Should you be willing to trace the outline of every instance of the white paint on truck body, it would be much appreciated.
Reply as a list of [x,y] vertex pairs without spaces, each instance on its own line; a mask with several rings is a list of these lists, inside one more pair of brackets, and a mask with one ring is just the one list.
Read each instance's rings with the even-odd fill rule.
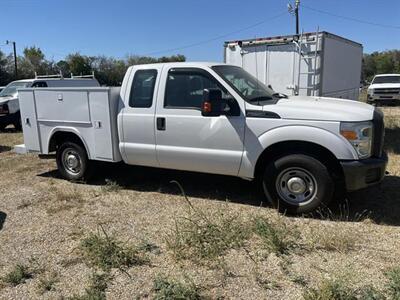
[[[288,141],[304,141],[319,145],[327,149],[339,160],[357,160],[358,156],[353,147],[340,133],[340,122],[353,122],[368,121],[373,119],[374,108],[367,104],[330,98],[316,97],[291,97],[277,101],[267,105],[256,105],[247,101],[212,68],[216,66],[227,66],[219,63],[168,63],[160,64],[132,66],[128,69],[121,88],[70,88],[20,89],[21,107],[25,144],[28,150],[45,154],[49,154],[49,142],[55,132],[64,131],[75,133],[83,142],[90,159],[117,162],[122,160],[128,164],[149,166],[236,176],[253,179],[257,161],[264,150],[277,143]],[[238,105],[239,111],[237,115],[222,115],[214,117],[203,117],[200,108],[188,107],[168,107],[166,103],[168,84],[180,77],[178,73],[187,70],[194,70],[200,74],[205,74],[230,95]],[[131,107],[130,98],[136,87],[134,83],[135,75],[147,70],[155,71],[154,88],[151,104],[145,107]],[[280,118],[261,118],[247,116],[248,111],[257,112],[267,112],[275,114]],[[189,85],[203,91],[200,81],[190,80]],[[188,85],[175,81],[177,90],[188,88]]]

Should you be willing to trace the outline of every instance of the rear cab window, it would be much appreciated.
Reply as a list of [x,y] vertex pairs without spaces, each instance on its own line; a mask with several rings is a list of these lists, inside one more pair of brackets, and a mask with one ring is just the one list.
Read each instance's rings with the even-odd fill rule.
[[153,69],[146,70],[137,70],[134,75],[132,83],[129,101],[129,106],[135,108],[148,108],[152,106],[153,102],[154,91],[157,74],[157,70]]

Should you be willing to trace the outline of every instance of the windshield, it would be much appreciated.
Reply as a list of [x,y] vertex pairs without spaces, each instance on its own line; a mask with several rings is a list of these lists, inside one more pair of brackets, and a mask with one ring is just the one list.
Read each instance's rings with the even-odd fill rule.
[[12,96],[16,95],[17,91],[18,88],[22,88],[27,87],[30,85],[30,82],[13,82],[9,84],[0,92],[0,97],[8,96]]
[[262,83],[250,74],[241,68],[234,66],[221,65],[212,67],[213,70],[219,75],[237,92],[247,101],[250,102],[271,101],[276,100],[276,94],[273,90]]
[[375,77],[373,81],[373,84],[386,83],[400,83],[400,76],[377,76],[379,77]]

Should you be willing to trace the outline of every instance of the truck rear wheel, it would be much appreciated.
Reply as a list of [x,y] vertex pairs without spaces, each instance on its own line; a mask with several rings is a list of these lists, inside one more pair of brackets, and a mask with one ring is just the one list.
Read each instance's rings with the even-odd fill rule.
[[295,214],[308,213],[313,211],[323,204],[327,205],[333,197],[334,189],[334,182],[326,166],[316,159],[310,156],[302,154],[292,154],[280,158],[269,164],[266,168],[263,179],[263,188],[266,195],[271,201],[273,205],[281,211]]
[[65,142],[57,149],[56,158],[58,169],[62,177],[68,180],[76,181],[80,180],[87,179],[89,174],[89,160],[86,153],[85,149],[80,145],[73,142]]

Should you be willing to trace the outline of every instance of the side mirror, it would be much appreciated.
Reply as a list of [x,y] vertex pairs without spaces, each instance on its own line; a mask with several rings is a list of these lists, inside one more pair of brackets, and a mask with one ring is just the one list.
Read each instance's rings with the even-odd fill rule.
[[203,92],[203,100],[201,108],[202,114],[202,116],[220,116],[222,113],[222,93],[220,89],[217,89],[212,88],[208,89],[204,89]]

